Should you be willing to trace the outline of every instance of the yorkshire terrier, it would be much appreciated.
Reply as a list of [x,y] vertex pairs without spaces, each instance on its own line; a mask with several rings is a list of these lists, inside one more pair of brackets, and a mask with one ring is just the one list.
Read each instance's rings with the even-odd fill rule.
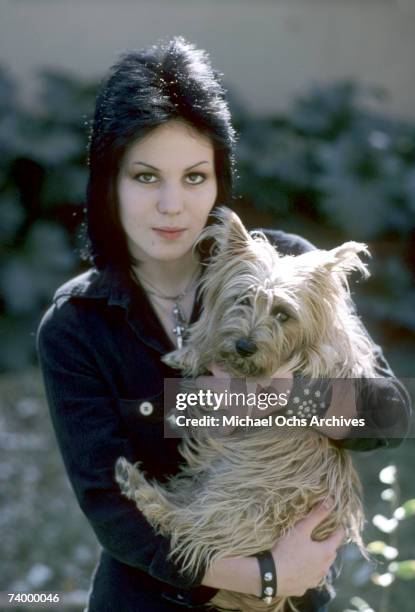
[[[210,256],[201,279],[202,311],[200,319],[187,329],[184,347],[167,354],[163,360],[196,384],[198,377],[213,371],[212,364],[232,378],[263,381],[271,379],[279,372],[292,372],[303,377],[327,380],[376,376],[373,345],[354,310],[350,297],[348,275],[356,270],[366,277],[370,274],[359,256],[369,252],[364,244],[349,242],[331,250],[313,250],[297,256],[280,254],[261,232],[248,233],[237,214],[222,206],[216,213],[217,223],[204,229],[198,240],[211,245]],[[347,451],[337,447],[328,437],[307,426],[289,435],[281,435],[272,427],[236,428],[226,435],[192,432],[185,433],[179,449],[185,461],[179,472],[162,485],[145,477],[138,462],[132,465],[124,457],[117,460],[115,474],[123,494],[134,501],[138,508],[157,531],[171,539],[171,556],[188,572],[196,574],[203,564],[208,568],[216,559],[251,555],[269,549],[318,503],[331,499],[333,511],[313,532],[313,539],[323,540],[341,526],[345,529],[347,541],[353,541],[363,549],[361,537],[364,519],[360,495],[360,483]],[[269,603],[250,595],[220,590],[210,603],[213,609],[236,609],[242,612],[296,610],[296,598],[273,596]],[[305,400],[300,407],[293,399],[285,412],[306,414],[308,410]],[[206,413],[205,408],[193,407],[191,416]],[[309,409],[320,404],[309,401]]]

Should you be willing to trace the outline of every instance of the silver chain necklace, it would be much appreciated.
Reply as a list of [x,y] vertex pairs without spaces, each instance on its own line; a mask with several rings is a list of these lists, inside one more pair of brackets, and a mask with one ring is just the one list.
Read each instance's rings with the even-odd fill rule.
[[175,335],[178,349],[183,348],[183,333],[187,330],[189,323],[184,314],[182,307],[181,302],[193,287],[194,283],[200,274],[200,268],[198,267],[192,275],[184,290],[175,296],[170,296],[163,294],[149,281],[139,276],[137,276],[147,292],[157,298],[160,299],[174,302],[174,303],[171,313],[174,324],[172,331]]

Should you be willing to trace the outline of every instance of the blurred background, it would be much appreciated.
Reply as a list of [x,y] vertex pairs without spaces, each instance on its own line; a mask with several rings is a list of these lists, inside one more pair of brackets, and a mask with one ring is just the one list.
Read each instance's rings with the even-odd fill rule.
[[[275,227],[300,234],[322,248],[331,248],[348,239],[368,242],[372,255],[370,280],[352,287],[361,316],[376,341],[381,344],[394,371],[414,392],[415,332],[415,0],[407,0],[65,0],[0,0],[0,501],[1,559],[0,591],[67,591],[66,609],[82,610],[99,547],[70,490],[53,436],[36,361],[34,341],[37,326],[56,289],[65,280],[87,268],[79,256],[80,242],[78,231],[82,221],[87,174],[86,159],[87,138],[97,84],[119,52],[180,34],[209,52],[214,66],[223,73],[239,138],[237,149],[239,176],[235,208],[249,227]],[[354,455],[363,480],[368,521],[365,537],[373,559],[368,563],[353,549],[345,550],[333,611],[357,610],[383,612],[412,611],[415,586],[415,487],[413,483],[414,439],[410,438],[397,450]]]

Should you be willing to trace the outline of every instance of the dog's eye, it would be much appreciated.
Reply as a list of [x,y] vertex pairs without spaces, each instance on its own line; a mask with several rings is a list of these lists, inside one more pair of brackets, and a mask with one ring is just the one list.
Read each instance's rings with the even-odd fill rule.
[[287,321],[290,317],[290,315],[285,311],[280,309],[280,308],[276,308],[272,311],[272,315],[281,323],[283,323]]

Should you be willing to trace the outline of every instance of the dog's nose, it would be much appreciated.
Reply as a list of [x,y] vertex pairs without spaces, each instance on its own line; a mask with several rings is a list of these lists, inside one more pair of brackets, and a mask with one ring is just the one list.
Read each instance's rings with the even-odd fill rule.
[[236,340],[235,347],[237,352],[240,356],[245,357],[252,355],[257,351],[257,347],[255,343],[250,340],[241,338],[243,339]]

